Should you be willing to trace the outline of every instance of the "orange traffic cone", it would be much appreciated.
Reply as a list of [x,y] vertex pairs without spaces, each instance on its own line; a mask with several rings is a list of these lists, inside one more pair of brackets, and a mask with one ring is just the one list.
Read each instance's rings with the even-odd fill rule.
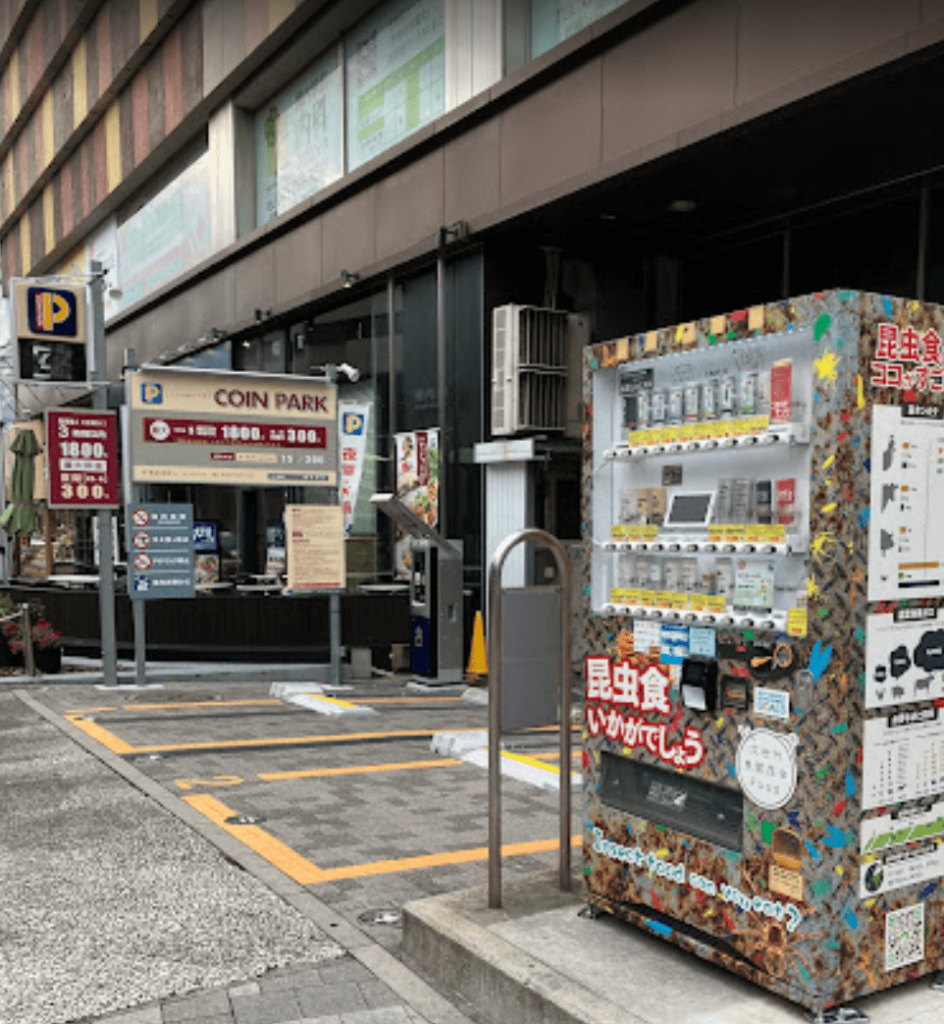
[[476,677],[488,675],[488,668],[482,611],[476,611],[469,661],[466,671],[467,675]]

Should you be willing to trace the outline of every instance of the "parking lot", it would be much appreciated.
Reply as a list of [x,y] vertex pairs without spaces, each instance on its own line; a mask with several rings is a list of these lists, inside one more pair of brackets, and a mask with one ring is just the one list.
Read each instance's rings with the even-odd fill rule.
[[[486,762],[481,750],[469,760],[432,751],[432,738],[441,733],[468,734],[473,748],[487,728],[487,708],[463,699],[460,693],[410,692],[400,680],[356,684],[303,697],[308,707],[270,695],[269,684],[178,685],[137,690],[58,686],[36,695],[49,708],[102,747],[122,757],[388,947],[400,941],[395,912],[407,901],[485,882],[487,875],[488,813]],[[504,767],[520,777],[502,777],[504,877],[556,866],[558,841],[558,732],[542,728],[506,737]],[[573,834],[579,833],[579,801],[574,799]]]

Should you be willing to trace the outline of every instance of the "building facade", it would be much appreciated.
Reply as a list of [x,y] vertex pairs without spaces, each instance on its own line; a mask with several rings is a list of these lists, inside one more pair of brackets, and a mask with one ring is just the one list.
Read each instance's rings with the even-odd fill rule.
[[[396,434],[438,431],[440,529],[464,542],[466,585],[477,607],[493,542],[486,524],[545,526],[565,539],[580,540],[578,430],[566,427],[485,467],[475,452],[491,436],[492,309],[508,303],[554,307],[580,316],[592,343],[836,285],[939,301],[944,300],[944,141],[937,129],[944,102],[944,0],[18,0],[0,0],[0,264],[6,294],[10,277],[86,272],[94,259],[107,269],[106,326],[109,374],[118,380],[130,348],[138,362],[308,375],[347,362],[360,376],[340,383],[340,398],[370,409],[364,471],[350,512],[349,567],[354,580],[391,578],[400,567],[391,528],[371,510],[369,494],[397,487]],[[152,500],[193,500],[198,518],[217,519],[240,568],[258,572],[278,540],[285,503],[328,500],[314,490],[153,487]],[[18,394],[17,418],[29,417],[46,400],[27,391]],[[579,395],[571,395],[565,419],[579,424]]]

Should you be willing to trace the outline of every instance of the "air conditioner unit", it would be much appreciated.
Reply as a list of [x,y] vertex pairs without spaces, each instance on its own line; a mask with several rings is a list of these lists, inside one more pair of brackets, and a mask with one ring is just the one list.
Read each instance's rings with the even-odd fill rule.
[[510,304],[493,309],[492,353],[493,359],[492,390],[492,435],[505,436],[528,432],[563,432],[567,426],[568,355],[568,313],[560,311]]

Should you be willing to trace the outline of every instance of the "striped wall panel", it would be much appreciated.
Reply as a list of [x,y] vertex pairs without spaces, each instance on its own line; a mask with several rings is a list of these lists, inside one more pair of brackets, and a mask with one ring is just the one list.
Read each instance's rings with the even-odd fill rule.
[[[2,274],[25,274],[91,213],[182,121],[205,97],[203,22],[211,6],[225,12],[228,30],[225,73],[232,71],[299,7],[314,0],[195,0],[116,98],[97,114],[97,121],[90,128],[82,126],[137,50],[156,29],[176,0],[105,0],[46,91],[35,96],[36,85],[74,23],[76,0],[44,0],[31,18],[0,77],[0,139],[28,103],[34,107],[5,150],[0,142],[0,234],[3,246]],[[32,196],[14,224],[10,219],[43,176],[58,153],[80,127],[87,134],[49,181]],[[0,37],[17,1],[0,0]]]

